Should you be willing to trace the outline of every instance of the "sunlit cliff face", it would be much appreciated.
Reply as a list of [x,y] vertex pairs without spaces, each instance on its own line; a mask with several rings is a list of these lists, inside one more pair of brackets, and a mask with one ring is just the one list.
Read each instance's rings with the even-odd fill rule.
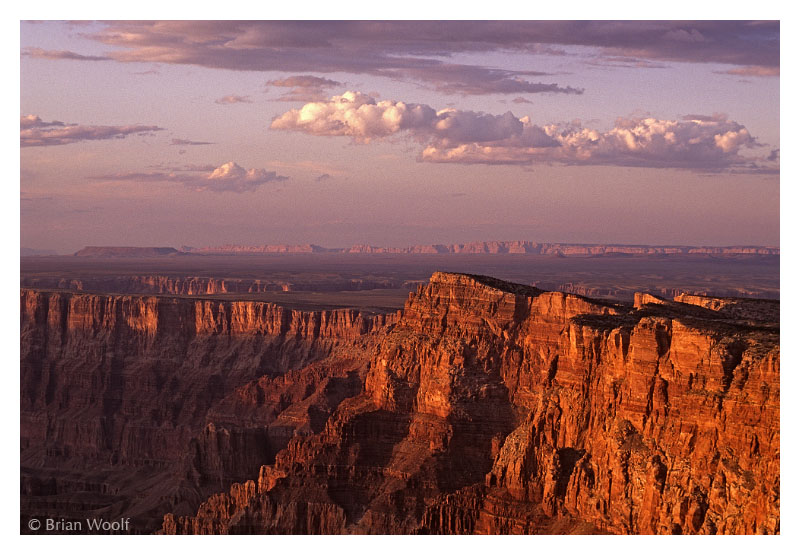
[[23,246],[72,252],[88,244],[151,245],[197,245],[287,243],[402,245],[487,240],[516,240],[674,244],[777,244],[779,195],[779,27],[777,22],[555,22],[298,22],[175,21],[92,23],[21,23],[21,230]]

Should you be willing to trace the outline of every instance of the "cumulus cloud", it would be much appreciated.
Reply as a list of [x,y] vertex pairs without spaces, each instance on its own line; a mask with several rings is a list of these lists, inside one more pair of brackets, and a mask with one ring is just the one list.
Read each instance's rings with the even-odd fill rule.
[[[288,177],[279,175],[275,172],[257,168],[246,169],[233,162],[228,162],[217,167],[199,166],[189,166],[171,171],[135,172],[98,176],[94,176],[93,179],[111,182],[133,182],[178,183],[189,189],[200,192],[207,191],[220,193],[227,192],[241,193],[255,191],[263,185],[270,182],[287,180]],[[206,175],[198,176],[190,173],[201,171]]]
[[234,162],[228,162],[218,167],[202,181],[194,183],[190,186],[195,190],[204,191],[226,192],[224,191],[239,192],[254,191],[262,185],[272,181],[281,181],[289,178],[282,176],[278,176],[276,172],[262,169],[252,169],[246,170]]
[[421,157],[425,161],[498,164],[525,164],[555,162],[571,165],[605,165],[662,168],[679,168],[705,171],[731,169],[746,164],[747,160],[739,154],[740,150],[757,146],[757,142],[742,125],[732,121],[709,121],[705,120],[675,121],[648,117],[630,119],[620,118],[612,129],[604,132],[589,128],[553,125],[544,127],[544,132],[557,143],[550,147],[543,148],[505,141],[492,143],[470,142],[448,147],[432,144],[423,149]]
[[61,145],[90,140],[102,140],[124,138],[130,135],[140,135],[164,130],[160,127],[149,125],[127,125],[123,126],[111,125],[88,125],[68,124],[58,121],[46,122],[36,115],[21,116],[20,146],[25,147]]
[[284,101],[294,101],[311,102],[320,100],[325,98],[326,91],[331,88],[340,86],[343,84],[334,80],[308,75],[297,75],[282,79],[267,81],[266,87],[278,87],[289,88],[290,90],[282,94],[278,99]]
[[[99,32],[82,35],[114,48],[104,56],[87,56],[66,51],[36,51],[30,55],[64,59],[101,60],[109,58],[117,61],[180,64],[236,70],[303,72],[344,72],[379,75],[389,72],[397,78],[423,80],[439,89],[471,94],[511,90],[511,94],[530,92],[570,92],[568,87],[540,88],[548,84],[529,83],[523,72],[501,76],[495,69],[476,66],[454,67],[443,60],[456,54],[515,51],[549,55],[565,55],[564,47],[581,47],[582,55],[596,63],[656,67],[662,62],[716,63],[756,74],[760,72],[777,73],[780,65],[780,21],[352,21],[120,21],[107,23]],[[485,89],[479,81],[465,76],[470,73],[487,75]]]
[[198,141],[194,141],[186,139],[172,138],[170,144],[176,146],[190,146],[207,145],[216,144],[211,142]]
[[[446,146],[472,140],[481,142],[501,140],[523,134],[523,123],[510,112],[498,116],[480,112],[464,111],[449,108],[438,111],[427,105],[388,100],[379,101],[361,92],[348,91],[341,95],[332,97],[330,101],[309,103],[298,109],[290,110],[272,121],[271,128],[281,130],[298,130],[314,135],[349,136],[361,143],[397,134],[404,131],[421,141],[435,139],[437,143]],[[532,128],[526,136],[532,134]]]
[[527,117],[519,118],[510,112],[498,115],[449,108],[438,111],[428,105],[389,100],[379,101],[364,93],[349,91],[326,102],[313,102],[275,117],[271,129],[298,131],[313,135],[351,137],[355,142],[362,143],[403,134],[424,145],[419,158],[424,161],[470,164],[521,164],[558,163],[570,165],[607,165],[689,169],[703,171],[731,170],[751,164],[755,159],[746,157],[740,152],[760,145],[744,126],[719,113],[709,116],[690,115],[681,120],[665,120],[651,117],[619,118],[612,129],[605,131],[584,127],[576,122],[569,124],[536,125]]
[[298,109],[293,109],[274,119],[271,125],[271,129],[298,130],[314,135],[350,136],[357,140],[367,142],[373,139],[387,136],[406,130],[429,127],[436,114],[430,106],[391,101],[376,101],[373,97],[359,92],[348,91],[342,95],[332,97],[330,101],[309,103]]
[[249,96],[228,95],[221,98],[215,100],[215,103],[225,105],[225,104],[248,103],[253,103]]

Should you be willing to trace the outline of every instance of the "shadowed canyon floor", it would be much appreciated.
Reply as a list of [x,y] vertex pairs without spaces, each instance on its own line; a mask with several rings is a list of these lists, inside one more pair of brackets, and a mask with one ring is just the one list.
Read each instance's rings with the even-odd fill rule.
[[224,294],[163,291],[159,295],[24,288],[21,292],[21,414],[22,518],[130,517],[134,533],[489,533],[778,533],[780,528],[779,301],[762,299],[713,298],[685,293],[670,300],[647,293],[636,295],[633,303],[593,299],[470,274],[438,272],[409,294],[400,314],[388,306],[307,311]]

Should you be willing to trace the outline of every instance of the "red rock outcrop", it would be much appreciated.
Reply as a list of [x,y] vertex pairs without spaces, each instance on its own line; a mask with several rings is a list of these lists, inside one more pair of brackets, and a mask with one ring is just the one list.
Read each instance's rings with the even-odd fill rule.
[[205,501],[194,517],[165,515],[163,533],[538,533],[590,532],[635,533],[778,533],[780,528],[779,333],[773,311],[759,310],[760,320],[690,304],[640,296],[637,308],[511,284],[479,276],[438,273],[407,302],[402,318],[372,351],[362,393],[342,400],[318,433],[296,438],[253,478]]
[[[166,510],[194,510],[202,498],[255,471],[285,445],[294,425],[302,434],[319,429],[318,419],[331,409],[321,401],[309,404],[312,422],[303,430],[300,418],[277,434],[263,434],[229,426],[207,428],[209,411],[252,380],[278,380],[270,393],[280,399],[304,400],[321,387],[322,392],[339,373],[345,383],[380,330],[395,319],[394,315],[365,316],[354,310],[300,312],[261,302],[236,302],[119,295],[99,295],[21,290],[21,428],[22,514],[31,517],[131,516],[137,531],[153,530]],[[305,371],[307,387],[295,392],[286,372],[332,356],[327,367],[336,369],[337,356],[351,361],[336,372]],[[236,446],[254,450],[254,456],[241,458]],[[261,423],[277,419],[281,412],[260,416]],[[357,393],[361,385],[344,389],[348,396]]]

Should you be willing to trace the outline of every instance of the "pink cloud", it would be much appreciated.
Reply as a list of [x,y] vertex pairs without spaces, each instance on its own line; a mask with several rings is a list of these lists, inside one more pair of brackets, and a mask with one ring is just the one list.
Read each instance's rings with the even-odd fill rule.
[[333,87],[337,87],[343,84],[334,80],[308,75],[297,75],[282,79],[267,81],[266,87],[279,87],[291,89],[279,97],[278,100],[285,101],[296,101],[309,102],[323,100],[325,96],[325,91]]
[[731,75],[753,77],[778,77],[780,74],[780,67],[756,66],[746,66],[744,67],[734,68],[724,72],[717,72]]
[[253,103],[249,96],[228,95],[221,98],[215,100],[216,104],[225,104],[248,103]]
[[663,67],[663,62],[716,63],[734,67],[734,74],[775,75],[780,63],[780,21],[370,21],[122,21],[108,23],[100,31],[83,36],[114,48],[104,56],[84,55],[68,51],[28,50],[28,56],[61,59],[182,64],[234,70],[373,74],[426,83],[441,91],[457,94],[519,94],[544,92],[577,93],[581,90],[552,83],[531,83],[527,77],[543,73],[535,71],[508,71],[489,67],[448,63],[446,59],[460,53],[523,52],[550,55],[566,55],[562,45],[590,49],[585,58],[592,63],[646,68]]
[[111,60],[112,58],[104,56],[83,55],[67,50],[47,50],[40,48],[28,48],[23,53],[23,55],[35,58],[43,59],[60,60],[94,61],[104,61]]
[[[252,192],[256,190],[266,183],[285,181],[288,177],[279,175],[275,172],[262,169],[246,169],[233,162],[228,162],[217,167],[209,166],[189,166],[172,171],[136,172],[123,173],[99,176],[94,176],[93,179],[110,182],[167,183],[178,183],[194,191],[203,192],[209,191],[218,193],[229,192],[239,193]],[[197,172],[202,171],[206,175],[199,176],[183,172]]]
[[20,129],[27,129],[41,127],[62,127],[66,125],[64,122],[59,121],[45,122],[38,116],[30,114],[20,116]]
[[150,125],[89,125],[67,124],[59,121],[43,122],[39,116],[31,115],[21,116],[20,147],[55,146],[90,140],[102,140],[124,138],[130,135],[148,133],[165,130],[161,127]]

